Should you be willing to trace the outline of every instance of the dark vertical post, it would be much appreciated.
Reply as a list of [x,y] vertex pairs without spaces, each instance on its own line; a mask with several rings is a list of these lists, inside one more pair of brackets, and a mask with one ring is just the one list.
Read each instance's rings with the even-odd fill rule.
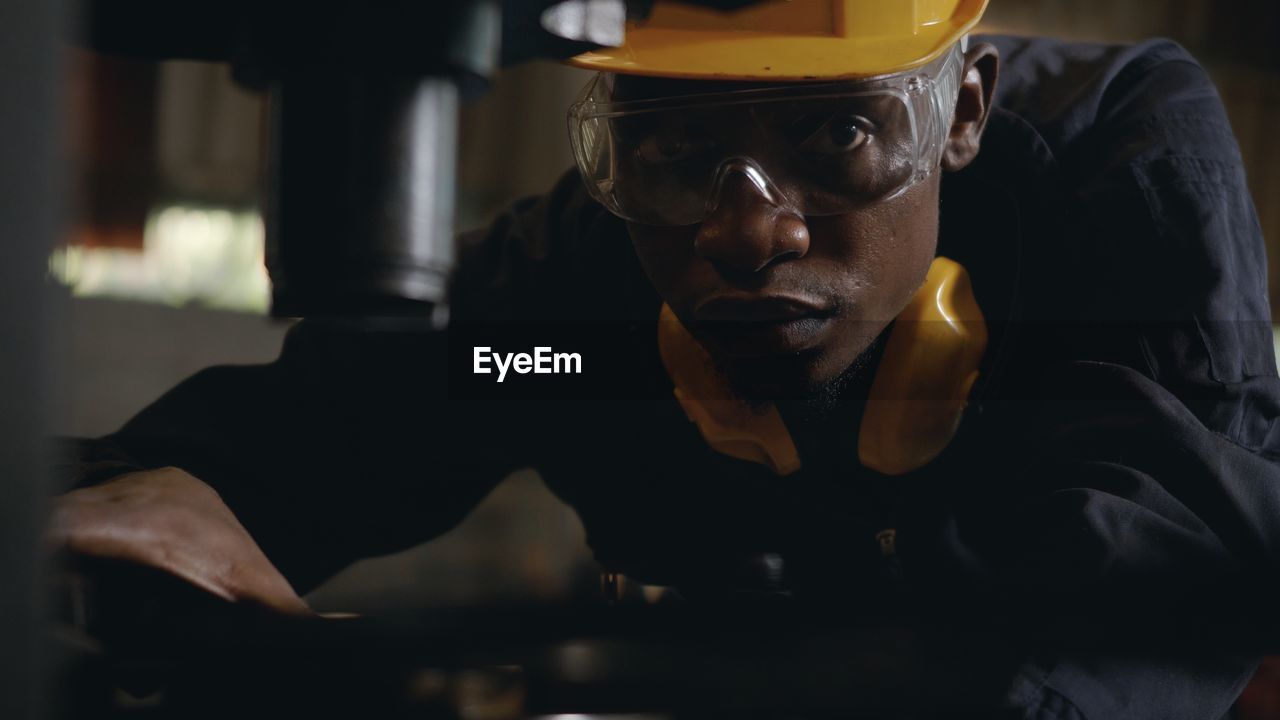
[[277,82],[270,95],[269,183],[266,207],[267,261],[273,284],[273,315],[282,316],[345,314],[430,316],[431,305],[444,299],[446,279],[453,262],[453,225],[458,89],[450,77],[400,77],[348,72],[297,72]]
[[40,555],[37,542],[41,523],[47,463],[43,454],[49,409],[49,367],[50,289],[45,282],[47,259],[59,226],[62,191],[56,148],[60,126],[58,108],[62,85],[59,69],[62,3],[57,0],[6,0],[0,3],[0,717],[10,720],[26,720],[42,716],[48,655],[42,648],[45,637],[40,598]]

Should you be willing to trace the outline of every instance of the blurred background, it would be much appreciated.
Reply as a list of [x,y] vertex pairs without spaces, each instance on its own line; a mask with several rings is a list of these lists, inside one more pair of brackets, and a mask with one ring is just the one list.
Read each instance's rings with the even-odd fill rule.
[[[68,77],[75,211],[65,242],[50,258],[50,272],[72,295],[63,337],[67,359],[57,431],[65,435],[96,435],[108,432],[181,379],[211,364],[266,362],[276,355],[287,324],[266,317],[269,289],[262,263],[263,229],[258,207],[263,103],[231,82],[227,66],[195,62],[143,63],[69,50]],[[1205,64],[1218,85],[1244,156],[1250,185],[1268,247],[1272,314],[1280,318],[1280,146],[1272,136],[1280,121],[1280,2],[1267,0],[993,0],[982,30],[1115,42],[1165,35],[1183,44]],[[309,598],[318,609],[364,611],[431,604],[456,604],[476,595],[553,597],[565,591],[591,569],[578,521],[527,472],[504,483],[468,521],[440,541],[395,556],[367,561],[347,570]],[[570,165],[563,114],[588,74],[551,63],[533,63],[504,72],[491,93],[463,109],[457,212],[459,230],[481,226],[513,198],[546,190]]]

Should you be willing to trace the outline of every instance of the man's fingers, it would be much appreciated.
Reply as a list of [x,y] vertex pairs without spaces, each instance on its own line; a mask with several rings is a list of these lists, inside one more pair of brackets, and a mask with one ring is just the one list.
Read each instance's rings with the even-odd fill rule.
[[98,486],[76,490],[55,500],[46,535],[49,544],[83,556],[137,563],[165,571],[229,602],[248,602],[291,615],[311,615],[311,611],[266,556],[212,488],[176,467],[125,475]]

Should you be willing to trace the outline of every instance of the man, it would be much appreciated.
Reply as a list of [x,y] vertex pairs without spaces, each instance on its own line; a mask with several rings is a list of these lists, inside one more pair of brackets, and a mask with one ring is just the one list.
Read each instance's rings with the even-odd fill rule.
[[[208,369],[183,383],[109,437],[81,443],[72,491],[56,504],[52,533],[76,552],[158,566],[228,600],[306,614],[303,593],[354,559],[410,546],[450,529],[509,471],[531,465],[580,516],[602,566],[699,598],[724,601],[739,590],[783,592],[798,602],[873,618],[890,612],[957,623],[992,615],[1028,647],[1006,701],[1032,717],[1221,717],[1252,670],[1280,548],[1280,390],[1270,336],[1262,242],[1230,129],[1209,80],[1185,52],[1167,41],[1122,48],[1003,38],[966,42],[982,2],[841,2],[765,6],[725,18],[662,4],[621,50],[583,55],[577,63],[603,70],[570,112],[577,168],[546,196],[519,203],[484,232],[464,238],[445,332],[303,320],[272,365]],[[534,373],[511,357],[543,347],[580,359],[581,373]],[[1142,648],[1156,635],[1168,644],[1155,656],[1095,649],[1120,629]],[[1191,640],[1200,625],[1214,625],[1215,646]]]

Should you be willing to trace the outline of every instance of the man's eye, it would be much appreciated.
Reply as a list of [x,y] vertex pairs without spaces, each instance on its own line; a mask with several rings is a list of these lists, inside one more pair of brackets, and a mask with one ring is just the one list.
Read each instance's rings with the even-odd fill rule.
[[871,122],[859,116],[845,116],[834,118],[808,137],[799,148],[803,151],[824,154],[839,154],[852,152],[866,143],[870,137]]
[[645,163],[654,164],[666,164],[680,161],[689,157],[700,151],[704,144],[688,136],[650,135],[640,142],[635,151],[638,158]]

